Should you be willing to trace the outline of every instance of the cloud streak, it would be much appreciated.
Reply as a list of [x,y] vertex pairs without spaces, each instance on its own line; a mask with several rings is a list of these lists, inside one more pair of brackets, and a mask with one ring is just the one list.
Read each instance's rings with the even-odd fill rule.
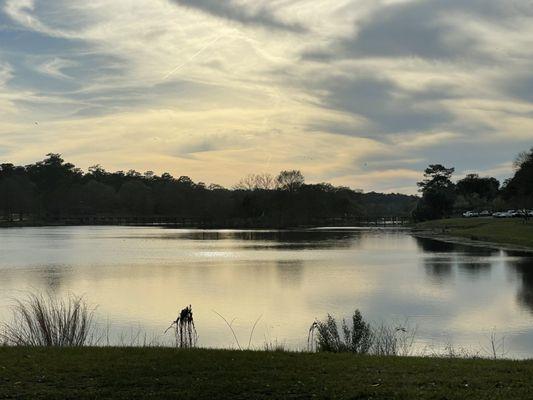
[[244,7],[242,4],[238,5],[230,0],[172,0],[176,3],[182,6],[198,10],[213,16],[244,24],[244,25],[259,26],[267,29],[271,29],[302,33],[306,31],[304,27],[297,23],[288,23],[281,20],[274,15],[267,7],[261,6],[256,10],[252,11]]

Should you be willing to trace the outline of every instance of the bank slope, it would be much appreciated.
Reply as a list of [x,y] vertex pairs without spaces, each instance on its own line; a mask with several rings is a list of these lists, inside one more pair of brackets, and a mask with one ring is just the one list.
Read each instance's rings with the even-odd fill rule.
[[183,351],[158,348],[110,348],[46,349],[0,348],[0,398],[21,399],[101,399],[105,398],[122,399],[174,398],[185,399],[309,399],[313,398],[344,399],[514,399],[529,398],[533,392],[533,361],[501,361],[462,359],[357,357],[349,354],[317,354],[270,352],[245,352],[214,350]]
[[520,219],[470,218],[456,218],[454,219],[445,219],[425,222],[416,225],[414,232],[422,235],[427,234],[436,236],[465,238],[471,240],[489,242],[513,246],[519,246],[533,249],[533,220],[528,221],[527,223]]

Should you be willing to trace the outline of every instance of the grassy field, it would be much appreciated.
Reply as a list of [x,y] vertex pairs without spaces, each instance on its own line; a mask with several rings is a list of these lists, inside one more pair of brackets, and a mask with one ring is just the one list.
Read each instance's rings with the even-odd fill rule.
[[533,248],[533,219],[526,223],[521,219],[505,219],[483,218],[456,218],[454,219],[447,219],[424,222],[416,225],[416,230],[429,231],[433,233],[459,237],[464,237],[473,240],[487,241],[504,244],[529,247]]
[[217,350],[199,350],[185,351],[157,348],[94,348],[56,349],[0,348],[0,399],[101,399],[105,398],[126,399],[165,399],[169,398],[192,399],[414,399],[530,399],[533,392],[533,361],[500,361],[465,359],[359,357],[349,354],[262,352],[248,352]]

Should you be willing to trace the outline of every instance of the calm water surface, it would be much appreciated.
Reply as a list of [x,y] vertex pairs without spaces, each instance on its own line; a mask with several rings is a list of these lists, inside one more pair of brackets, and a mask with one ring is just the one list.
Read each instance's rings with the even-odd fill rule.
[[476,350],[487,347],[492,331],[505,340],[505,351],[509,357],[533,357],[533,258],[527,254],[450,244],[412,237],[407,231],[358,229],[295,231],[245,231],[223,230],[213,231],[126,227],[60,227],[44,228],[0,229],[0,319],[9,318],[8,306],[12,300],[30,290],[48,291],[61,295],[70,293],[83,294],[97,307],[98,324],[107,327],[109,340],[115,344],[127,343],[141,334],[162,341],[172,339],[161,335],[181,307],[192,303],[201,346],[235,347],[231,333],[214,310],[231,320],[242,345],[247,346],[251,327],[256,319],[261,316],[252,341],[253,346],[262,347],[265,342],[277,342],[293,348],[305,348],[308,329],[313,320],[331,313],[340,318],[347,316],[357,307],[374,323],[386,322],[417,327],[416,350],[428,354],[450,345]]

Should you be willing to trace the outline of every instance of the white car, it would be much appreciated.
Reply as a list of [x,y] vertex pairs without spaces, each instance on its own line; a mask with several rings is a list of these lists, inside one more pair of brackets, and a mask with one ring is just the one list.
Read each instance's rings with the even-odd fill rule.
[[462,216],[466,218],[477,217],[479,216],[479,214],[475,212],[469,211],[462,213]]
[[512,216],[516,218],[522,218],[526,216],[527,216],[527,210],[523,209],[519,209],[521,210],[514,210],[516,211],[512,212]]
[[497,212],[492,214],[492,216],[495,218],[508,218],[512,217],[512,214],[508,212]]

